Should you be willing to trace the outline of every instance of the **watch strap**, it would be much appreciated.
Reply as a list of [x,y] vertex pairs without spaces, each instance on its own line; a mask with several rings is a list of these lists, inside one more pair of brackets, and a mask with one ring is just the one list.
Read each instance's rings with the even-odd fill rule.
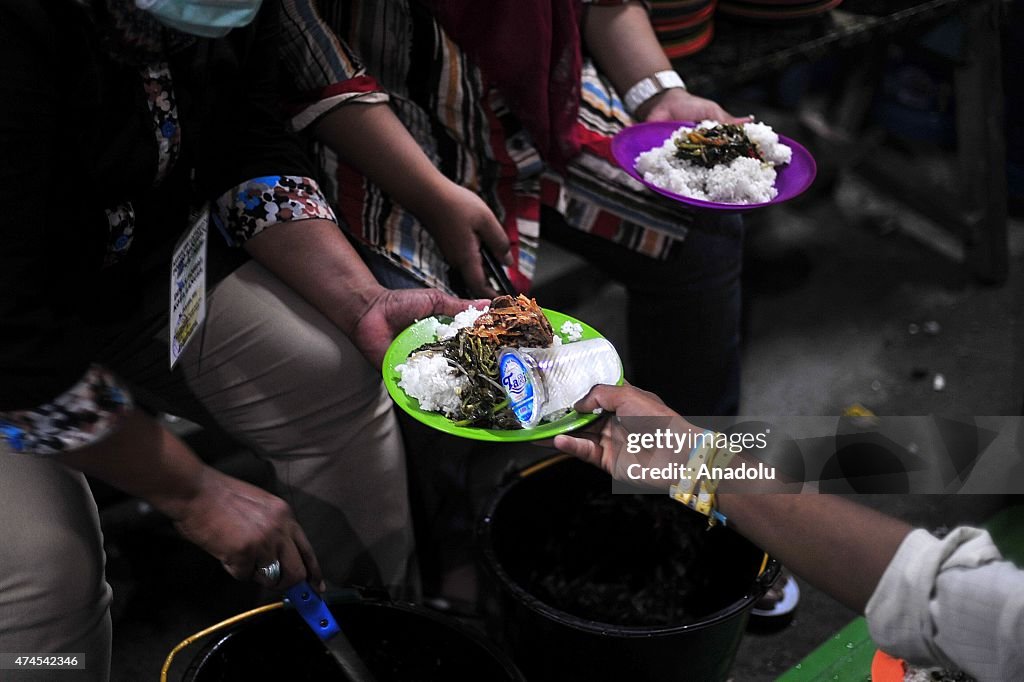
[[629,88],[623,98],[624,108],[632,116],[640,106],[653,97],[663,91],[674,88],[686,89],[685,83],[675,70],[663,70],[642,79]]

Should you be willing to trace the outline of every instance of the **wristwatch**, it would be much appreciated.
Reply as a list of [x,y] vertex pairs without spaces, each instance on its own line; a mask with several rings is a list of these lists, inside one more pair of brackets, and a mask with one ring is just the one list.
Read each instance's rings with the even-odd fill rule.
[[629,88],[624,97],[623,102],[626,110],[630,115],[634,115],[637,109],[648,100],[663,91],[674,88],[687,89],[679,74],[673,70],[658,71],[650,76],[642,79]]

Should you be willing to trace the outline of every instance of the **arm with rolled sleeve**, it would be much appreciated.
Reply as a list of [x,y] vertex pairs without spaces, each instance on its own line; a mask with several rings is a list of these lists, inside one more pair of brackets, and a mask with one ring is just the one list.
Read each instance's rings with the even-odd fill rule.
[[[280,110],[281,99],[277,76],[281,35],[278,8],[269,4],[261,13],[254,37],[239,35],[237,70],[215,77],[214,121],[209,125],[197,178],[202,192],[215,200],[214,221],[232,244],[240,245],[250,256],[295,291],[347,335],[367,359],[379,367],[385,350],[397,333],[417,319],[434,314],[453,314],[465,308],[466,304],[435,290],[392,292],[379,284],[335,222],[334,215],[312,177],[311,162],[298,137],[287,129]],[[349,129],[348,138],[362,135]]]
[[1004,560],[987,532],[976,528],[958,527],[941,540],[921,529],[910,533],[901,544],[866,607],[866,615],[872,638],[883,650],[914,663],[960,668],[983,682],[1000,682],[1024,679],[1024,571]]
[[230,245],[239,247],[302,296],[350,337],[368,308],[384,292],[337,225],[335,216],[313,176],[315,171],[299,137],[289,130],[282,113],[278,73],[281,30],[278,8],[268,4],[248,33],[233,34],[219,49],[232,51],[211,61],[214,65],[231,62],[231,67],[211,74],[213,98],[197,165],[196,177],[200,192],[213,200],[213,221]]
[[368,74],[354,51],[336,36],[321,18],[313,0],[282,0],[280,5],[281,37],[279,48],[288,72],[287,82],[291,84],[292,124],[296,130],[303,130],[318,123],[322,117],[342,105],[351,103],[378,104],[389,102],[389,96],[374,78]]

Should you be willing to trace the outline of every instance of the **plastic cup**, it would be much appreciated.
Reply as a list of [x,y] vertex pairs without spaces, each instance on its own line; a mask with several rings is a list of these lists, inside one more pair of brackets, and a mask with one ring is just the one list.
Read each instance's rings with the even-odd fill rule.
[[524,428],[533,428],[547,415],[570,408],[596,384],[616,384],[621,376],[621,362],[613,345],[605,339],[597,338],[545,348],[504,348],[499,353],[499,374],[512,410]]

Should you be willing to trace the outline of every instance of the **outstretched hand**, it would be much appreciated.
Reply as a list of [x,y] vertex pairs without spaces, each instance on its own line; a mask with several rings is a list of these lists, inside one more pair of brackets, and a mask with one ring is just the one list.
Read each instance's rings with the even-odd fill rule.
[[613,413],[596,422],[590,427],[570,435],[564,434],[555,437],[553,444],[560,451],[577,457],[604,470],[617,479],[628,481],[627,470],[630,464],[641,462],[644,466],[659,466],[680,458],[673,451],[648,449],[636,454],[629,454],[626,449],[628,433],[619,417],[659,417],[673,419],[673,429],[679,432],[693,428],[679,415],[668,407],[656,394],[628,385],[621,386],[597,385],[573,407],[578,413],[591,413],[598,409]]
[[696,121],[711,120],[723,123],[740,124],[752,121],[754,116],[735,117],[714,101],[696,96],[680,88],[666,90],[642,105],[637,112],[637,119],[647,122],[662,121]]
[[397,334],[417,320],[436,315],[454,316],[471,305],[479,307],[489,304],[487,300],[470,301],[456,298],[436,289],[407,289],[401,290],[381,289],[366,307],[349,334],[353,342],[367,359],[377,368],[381,367],[386,350]]

